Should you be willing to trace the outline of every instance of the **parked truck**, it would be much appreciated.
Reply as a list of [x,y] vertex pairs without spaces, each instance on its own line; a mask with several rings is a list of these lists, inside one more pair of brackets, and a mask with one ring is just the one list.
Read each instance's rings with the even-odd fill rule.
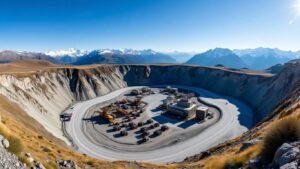
[[122,116],[125,116],[129,114],[127,111],[121,108],[117,108],[116,111],[118,113]]

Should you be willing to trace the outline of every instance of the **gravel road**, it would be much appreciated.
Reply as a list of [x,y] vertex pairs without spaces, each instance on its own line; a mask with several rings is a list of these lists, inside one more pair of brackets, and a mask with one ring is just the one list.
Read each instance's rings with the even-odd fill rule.
[[94,105],[114,98],[127,91],[137,88],[142,88],[140,87],[129,87],[121,89],[100,97],[90,100],[78,103],[74,105],[72,110],[73,114],[71,121],[66,124],[66,130],[78,147],[79,151],[96,158],[106,160],[129,160],[162,163],[181,161],[185,159],[186,157],[194,155],[206,150],[211,147],[242,134],[243,132],[248,131],[246,127],[241,125],[238,119],[241,116],[249,117],[253,114],[250,108],[246,105],[238,100],[227,97],[223,97],[205,90],[198,88],[182,86],[178,86],[178,87],[192,90],[200,94],[202,100],[218,107],[222,111],[221,119],[215,124],[205,130],[201,133],[189,139],[170,146],[154,150],[141,152],[131,152],[116,150],[105,147],[97,146],[87,138],[85,136],[82,129],[82,120],[87,110]]

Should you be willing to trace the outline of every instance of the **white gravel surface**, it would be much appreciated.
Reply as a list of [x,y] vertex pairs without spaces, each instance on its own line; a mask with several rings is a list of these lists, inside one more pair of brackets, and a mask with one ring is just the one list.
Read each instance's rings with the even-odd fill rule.
[[68,133],[72,138],[74,142],[78,147],[79,151],[96,158],[106,160],[129,160],[164,163],[184,160],[186,157],[194,155],[206,150],[211,147],[230,139],[240,135],[248,129],[246,127],[241,125],[238,119],[240,114],[247,117],[252,117],[251,109],[241,102],[228,97],[223,97],[199,88],[180,86],[174,86],[177,87],[193,90],[201,95],[201,99],[220,108],[222,112],[222,117],[218,122],[205,130],[200,134],[189,139],[170,146],[154,150],[142,152],[132,152],[116,150],[109,148],[98,146],[85,137],[82,128],[82,119],[85,113],[91,106],[114,98],[127,91],[137,88],[142,88],[140,87],[129,87],[118,90],[101,97],[98,97],[94,99],[78,103],[74,105],[72,110],[73,114],[71,121],[67,123],[66,128]]

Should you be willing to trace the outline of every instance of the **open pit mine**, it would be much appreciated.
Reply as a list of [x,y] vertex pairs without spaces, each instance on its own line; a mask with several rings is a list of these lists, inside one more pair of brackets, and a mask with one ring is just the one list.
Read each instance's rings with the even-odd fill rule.
[[[163,165],[176,162],[172,165],[180,164],[184,159],[186,163],[207,157],[207,153],[212,154],[217,154],[224,150],[221,145],[227,142],[233,142],[228,147],[241,143],[236,139],[241,138],[246,140],[255,136],[253,132],[257,131],[257,127],[274,116],[273,112],[287,98],[292,96],[299,85],[300,67],[298,62],[286,63],[279,73],[274,74],[263,72],[247,70],[229,69],[222,67],[209,67],[178,65],[99,65],[79,66],[57,65],[42,61],[23,61],[0,65],[0,98],[22,112],[16,112],[7,109],[7,105],[1,104],[4,114],[3,118],[9,121],[17,120],[19,124],[18,132],[29,130],[37,135],[40,140],[49,139],[53,150],[46,151],[44,141],[38,141],[36,146],[42,147],[46,155],[42,155],[32,150],[31,154],[35,155],[41,162],[48,163],[42,159],[52,153],[56,157],[66,158],[66,152],[77,154],[67,156],[81,165],[85,158],[113,161],[118,160],[154,163]],[[23,138],[25,146],[33,146],[26,142],[34,142],[33,136],[25,135],[30,132],[25,132]],[[54,150],[56,146],[60,146],[67,150]],[[207,152],[205,157],[198,154]],[[57,155],[56,152],[64,152]],[[286,106],[292,103],[292,100]]]

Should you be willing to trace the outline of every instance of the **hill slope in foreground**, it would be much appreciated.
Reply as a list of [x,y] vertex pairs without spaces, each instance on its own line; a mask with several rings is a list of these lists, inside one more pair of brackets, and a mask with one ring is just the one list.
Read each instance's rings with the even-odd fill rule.
[[[55,168],[55,159],[74,160],[80,167],[109,168],[175,168],[180,166],[193,167],[222,168],[219,166],[212,166],[216,159],[222,159],[226,165],[229,157],[241,158],[243,162],[258,155],[261,149],[259,143],[241,152],[240,147],[245,141],[262,138],[269,125],[283,117],[295,114],[299,106],[298,88],[300,81],[300,63],[296,62],[286,64],[279,73],[275,74],[245,70],[228,69],[221,67],[204,67],[181,65],[102,65],[80,66],[57,65],[44,61],[24,61],[0,65],[0,105],[3,127],[19,139],[23,148],[15,152],[21,159],[25,158],[24,152],[30,152],[34,158],[48,168]],[[75,101],[88,100],[128,86],[159,85],[161,84],[171,84],[190,86],[203,88],[219,94],[233,97],[243,101],[254,110],[254,127],[243,135],[235,139],[219,145],[205,152],[200,152],[197,156],[189,157],[183,162],[165,165],[131,162],[109,162],[94,159],[73,150],[65,144],[63,134],[60,127],[59,114]],[[245,165],[241,161],[239,164]]]

